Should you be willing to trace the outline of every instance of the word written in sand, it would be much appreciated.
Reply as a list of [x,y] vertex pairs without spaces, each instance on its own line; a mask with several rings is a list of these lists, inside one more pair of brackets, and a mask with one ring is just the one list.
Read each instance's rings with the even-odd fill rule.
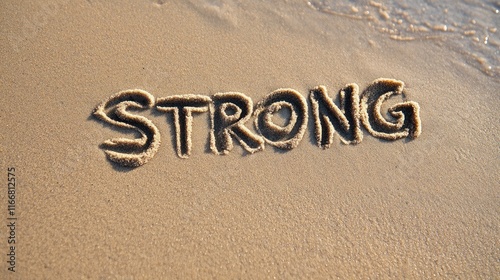
[[[421,125],[418,102],[406,101],[388,107],[388,114],[391,120],[387,120],[382,112],[382,104],[392,96],[403,94],[404,82],[391,79],[376,79],[360,95],[358,84],[349,84],[340,90],[338,97],[338,106],[325,87],[320,85],[311,90],[309,96],[309,104],[304,96],[292,89],[276,89],[254,106],[251,98],[242,93],[236,92],[217,93],[211,96],[197,95],[175,95],[156,99],[148,92],[137,89],[121,91],[113,95],[97,106],[93,114],[101,120],[114,126],[133,130],[139,133],[140,137],[135,139],[121,138],[108,139],[101,145],[107,157],[111,161],[127,167],[136,167],[144,164],[154,157],[160,146],[160,132],[153,122],[145,117],[131,113],[130,110],[149,109],[154,107],[157,111],[173,114],[176,148],[177,155],[182,158],[187,158],[191,155],[193,114],[209,112],[210,122],[209,142],[211,151],[216,154],[226,154],[232,151],[234,139],[250,154],[263,150],[266,143],[279,149],[290,150],[297,147],[303,137],[307,127],[309,105],[314,120],[314,134],[318,146],[325,149],[331,147],[336,130],[344,144],[359,144],[363,138],[362,125],[374,137],[386,140],[395,140],[408,137],[415,138],[421,134]],[[273,115],[285,109],[289,114],[284,125],[273,123]],[[253,118],[255,133],[245,125]]]

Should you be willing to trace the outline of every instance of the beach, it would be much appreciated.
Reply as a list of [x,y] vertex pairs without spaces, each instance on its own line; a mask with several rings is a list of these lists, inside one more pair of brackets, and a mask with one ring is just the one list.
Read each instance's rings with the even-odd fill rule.
[[[494,67],[486,69],[447,45],[447,40],[395,40],[363,21],[335,15],[301,0],[270,3],[230,1],[165,1],[135,0],[117,3],[96,0],[70,2],[56,0],[39,3],[6,1],[0,5],[1,32],[7,39],[1,41],[0,165],[4,173],[4,189],[0,192],[2,228],[0,279],[50,278],[127,279],[243,278],[247,279],[404,278],[419,279],[438,278],[495,279],[500,272],[500,227],[499,80]],[[384,113],[396,103],[413,101],[419,105],[420,135],[388,141],[374,136],[361,123],[362,141],[345,145],[336,132],[329,148],[318,147],[310,90],[322,85],[334,99],[346,85],[356,83],[361,94],[379,78],[404,82],[403,94],[391,98],[381,106]],[[212,100],[220,93],[238,92],[252,100],[252,109],[277,89],[292,89],[307,101],[303,135],[292,149],[283,149],[263,140],[262,149],[248,150],[230,133],[233,148],[211,146],[211,129],[219,123],[211,115]],[[104,141],[118,138],[139,139],[145,130],[119,127],[95,116],[98,106],[121,91],[138,89],[153,103],[127,111],[150,121],[161,139],[141,166],[127,167],[108,159]],[[178,128],[172,112],[157,110],[154,101],[171,96],[196,95],[206,109],[191,114],[190,149],[177,147]],[[244,125],[252,134],[259,135],[252,114]],[[8,183],[15,176],[15,204],[10,203]],[[15,222],[15,244],[9,242],[8,224]],[[15,246],[14,272],[9,270],[11,246]],[[286,126],[285,113],[271,119]]]

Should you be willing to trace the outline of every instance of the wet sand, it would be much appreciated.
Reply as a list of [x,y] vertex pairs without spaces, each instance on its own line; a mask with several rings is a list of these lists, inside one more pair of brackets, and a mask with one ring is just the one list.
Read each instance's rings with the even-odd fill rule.
[[[305,2],[275,3],[271,8],[263,4],[209,5],[202,1],[185,2],[140,0],[121,5],[98,1],[53,1],[51,5],[0,3],[1,32],[11,38],[0,42],[1,59],[0,164],[5,173],[0,218],[7,224],[7,167],[16,168],[16,273],[8,272],[6,231],[2,231],[0,274],[16,279],[35,278],[274,278],[494,278],[500,270],[499,226],[500,208],[498,80],[465,63],[459,54],[431,41],[402,42],[389,39],[363,23],[305,8]],[[379,139],[362,125],[363,142],[346,144],[337,132],[326,149],[318,146],[313,115],[310,110],[302,139],[289,151],[264,142],[265,149],[250,153],[235,140],[225,155],[214,154],[210,135],[212,124],[210,109],[191,115],[190,147],[178,148],[174,113],[155,110],[132,110],[133,114],[152,121],[162,139],[153,157],[137,168],[124,167],[109,160],[101,143],[117,138],[140,139],[141,132],[109,125],[93,115],[95,108],[114,94],[129,89],[142,89],[157,99],[190,94],[209,97],[222,92],[240,92],[252,99],[255,107],[272,92],[281,88],[293,89],[309,101],[309,92],[321,84],[332,98],[347,85],[356,82],[361,93],[379,77],[404,81],[404,96],[393,96],[381,106],[383,111],[397,103],[409,101],[419,104],[421,135],[392,141]],[[257,134],[253,116],[245,126]],[[269,118],[279,123],[280,114]]]

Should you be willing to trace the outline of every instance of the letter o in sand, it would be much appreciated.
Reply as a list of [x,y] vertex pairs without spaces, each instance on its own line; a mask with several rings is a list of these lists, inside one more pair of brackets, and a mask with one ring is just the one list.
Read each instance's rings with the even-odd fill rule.
[[[262,136],[266,142],[275,147],[288,150],[297,147],[305,132],[307,126],[308,118],[307,112],[308,108],[306,99],[298,92],[292,89],[277,89],[266,96],[263,100],[258,103],[254,112],[255,119],[254,124],[256,129]],[[287,110],[291,113],[283,127],[273,122],[273,115],[282,110]]]

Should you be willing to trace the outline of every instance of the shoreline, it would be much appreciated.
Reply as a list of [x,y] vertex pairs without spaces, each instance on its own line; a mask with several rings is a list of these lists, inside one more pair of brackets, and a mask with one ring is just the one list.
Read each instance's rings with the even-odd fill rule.
[[[139,0],[120,5],[98,1],[57,4],[32,36],[25,37],[17,52],[7,40],[0,42],[2,83],[0,166],[16,168],[16,272],[6,275],[13,278],[119,278],[124,277],[147,278],[353,278],[420,278],[439,277],[490,278],[498,272],[499,183],[497,92],[499,81],[466,64],[458,53],[428,41],[395,42],[361,22],[332,17],[309,8],[303,1],[279,2],[273,6],[227,1],[219,5],[202,1],[187,3]],[[417,139],[382,140],[376,137],[364,137],[360,145],[344,145],[342,141],[360,141],[355,132],[357,119],[363,136],[371,135],[368,125],[378,132],[411,124],[408,119],[387,123],[356,115],[356,97],[349,103],[336,100],[342,88],[348,98],[358,85],[361,104],[364,92],[380,77],[404,81],[404,93],[379,104],[367,102],[364,116],[379,109],[385,118],[393,105],[418,103],[421,132]],[[110,139],[132,139],[126,147],[138,152],[153,134],[141,121],[150,120],[161,137],[161,144],[151,161],[137,168],[125,168],[108,161],[102,143]],[[3,34],[23,34],[23,20],[43,10],[38,5],[4,3],[0,13]],[[249,153],[231,130],[232,151],[224,133],[209,133],[229,127],[249,107],[245,128],[265,142],[265,152]],[[121,106],[122,113],[108,114],[112,108],[103,103],[115,93],[140,87],[150,97],[129,100]],[[119,116],[133,115],[130,123],[138,129],[118,128],[95,119],[92,115],[97,105],[103,104],[103,116],[119,122]],[[213,101],[227,93],[250,102],[235,106]],[[183,99],[193,96],[204,105],[188,113]],[[290,97],[278,102],[270,97],[276,89],[290,89]],[[0,266],[0,275],[7,271],[7,239],[0,246],[5,261]],[[319,85],[323,85],[335,106],[326,107]],[[7,188],[0,195],[5,207],[0,219],[7,220]],[[337,133],[333,134],[324,117],[330,112]],[[286,143],[287,151],[274,146],[284,138]],[[300,134],[302,140],[288,143],[292,136]],[[158,101],[167,112],[156,111]],[[131,109],[139,104],[148,110]]]

